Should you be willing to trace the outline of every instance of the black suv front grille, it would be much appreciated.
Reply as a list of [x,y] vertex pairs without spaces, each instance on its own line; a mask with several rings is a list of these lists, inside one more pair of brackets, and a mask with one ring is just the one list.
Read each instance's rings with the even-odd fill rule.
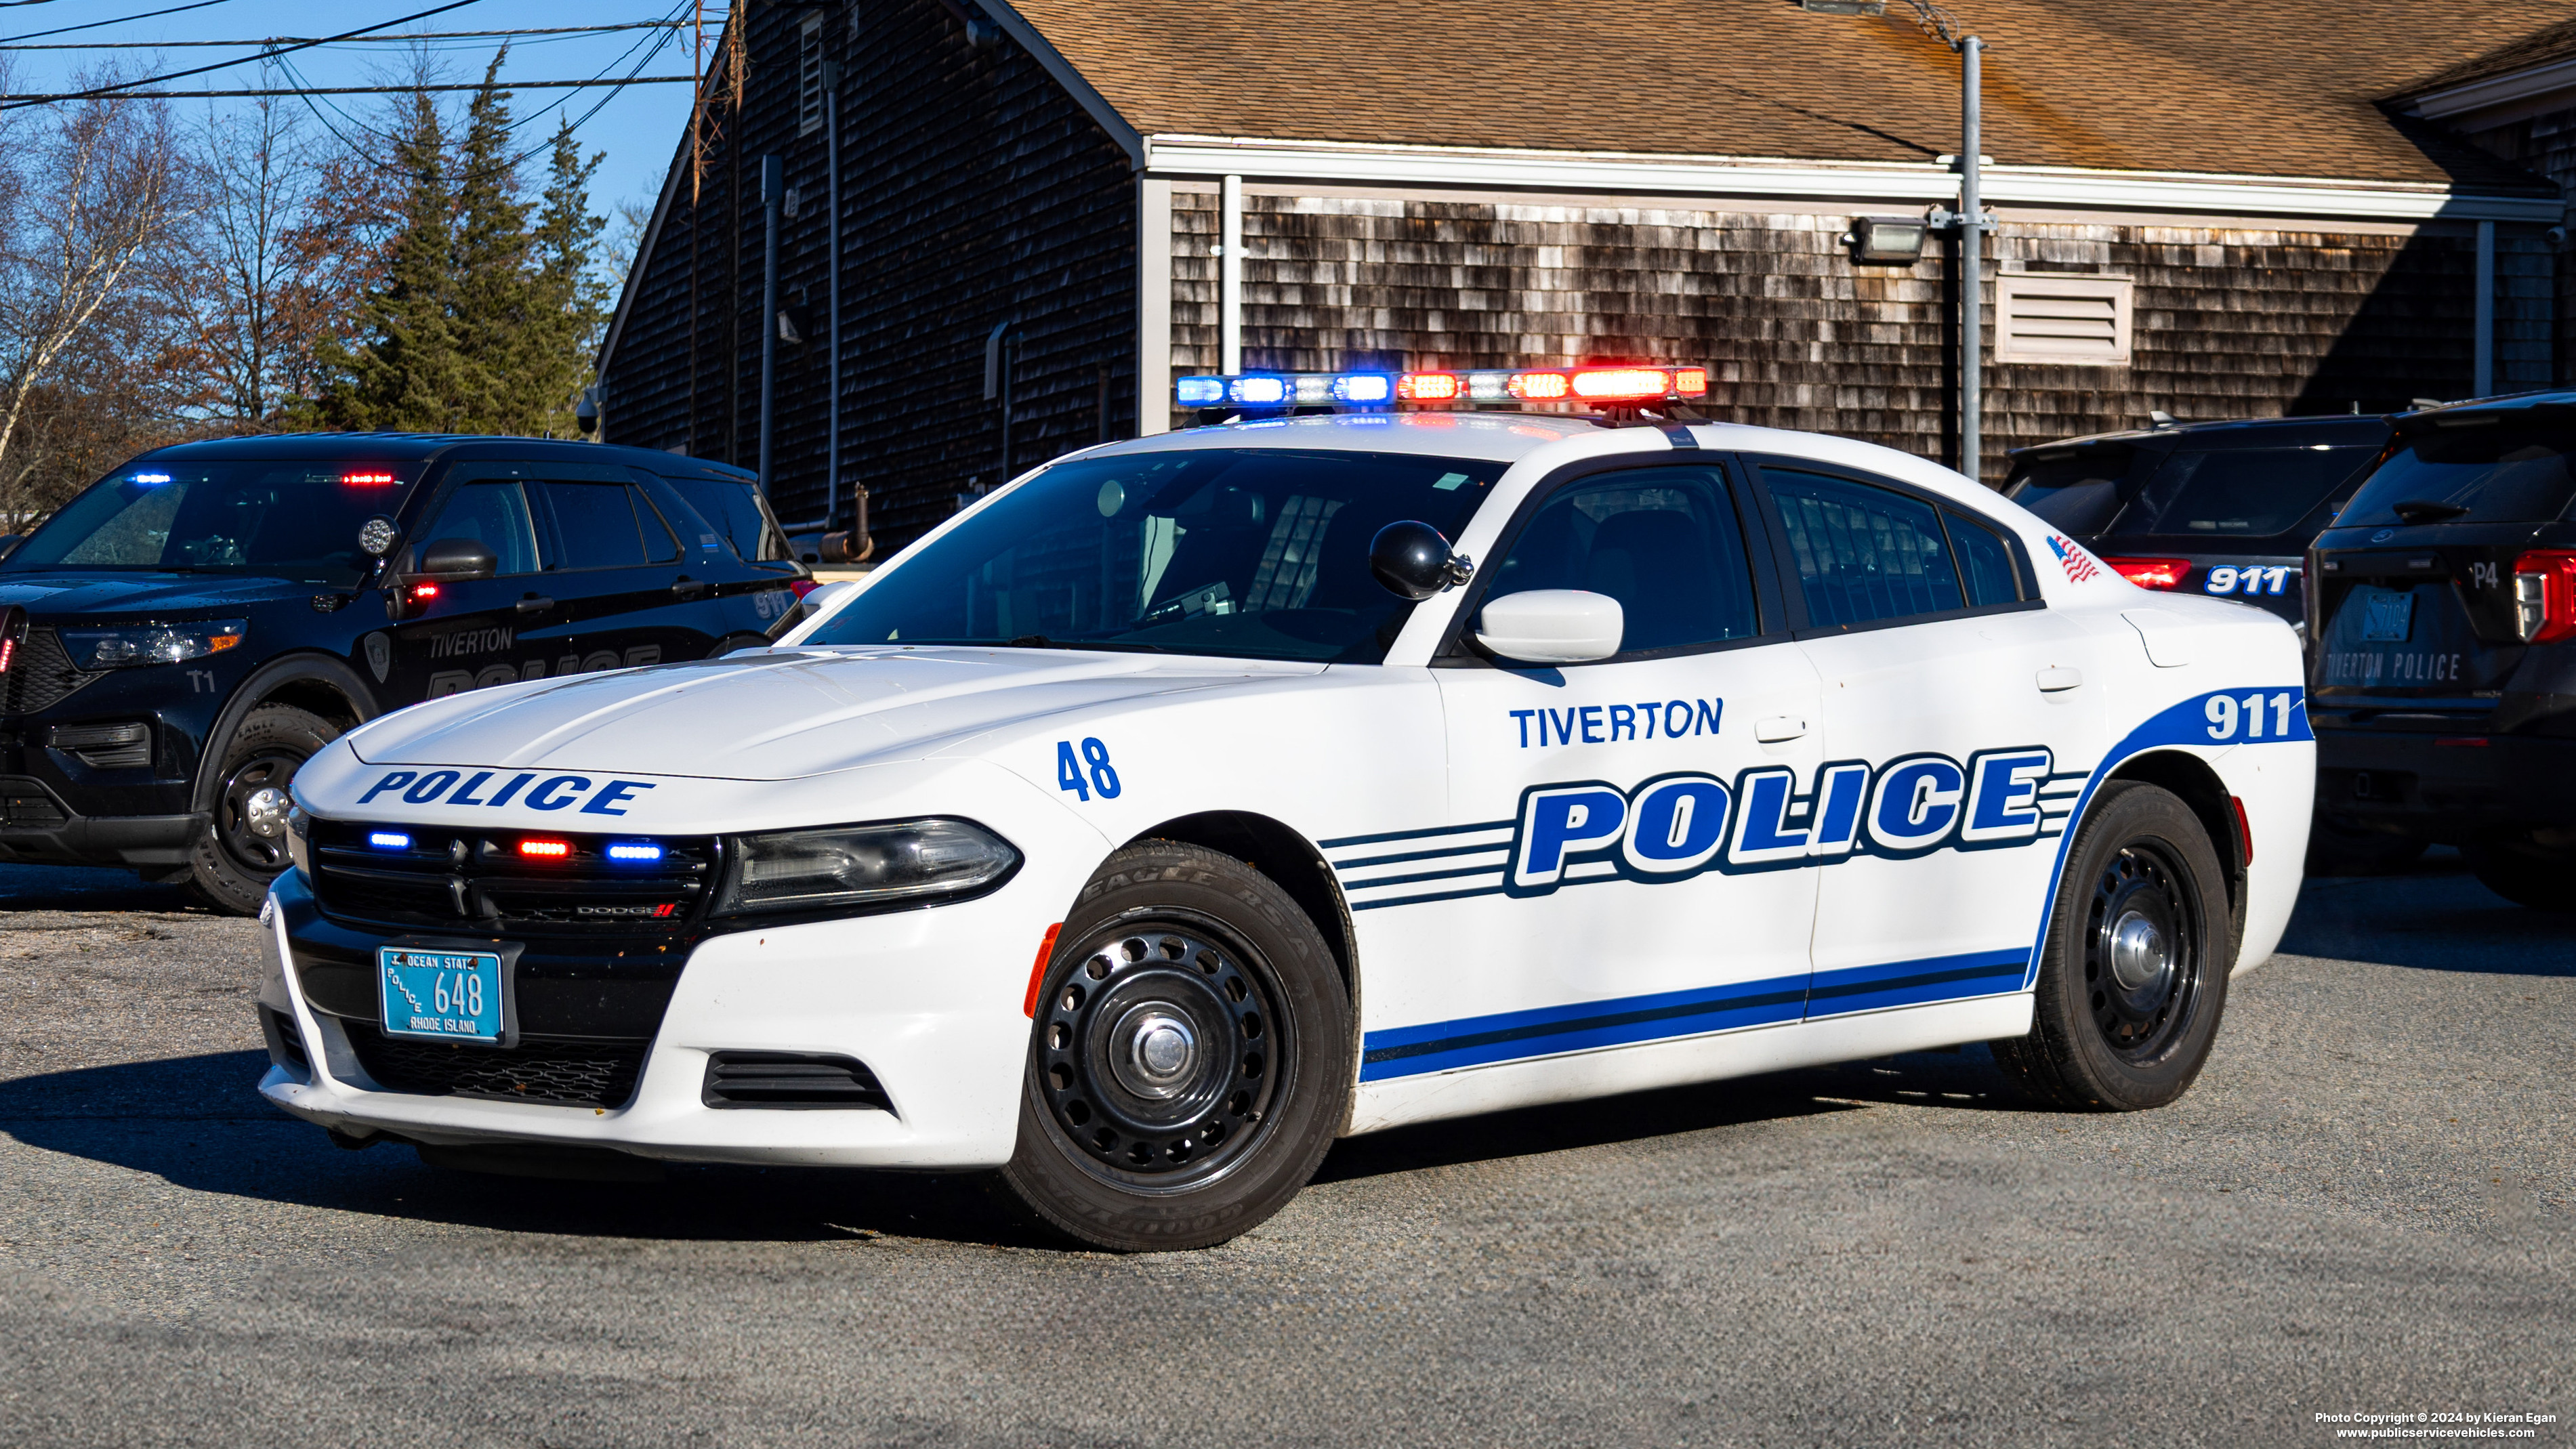
[[[315,820],[310,838],[315,896],[323,914],[342,921],[408,929],[497,931],[519,936],[608,935],[649,938],[682,935],[700,914],[718,860],[714,838],[473,831],[405,825],[381,826]],[[610,855],[612,847],[659,848],[658,860],[621,860]],[[531,841],[565,846],[560,856],[528,855],[520,847]],[[405,844],[374,844],[377,835],[400,836]]]
[[55,630],[48,628],[30,628],[4,672],[0,672],[0,715],[29,715],[48,708],[102,677],[101,672],[85,672],[75,669]]
[[0,777],[0,826],[33,829],[59,829],[67,823],[66,813],[43,784],[33,779],[17,777]]
[[650,1048],[650,1042],[523,1038],[514,1049],[389,1037],[372,1023],[345,1022],[348,1037],[367,1073],[389,1091],[410,1095],[451,1096],[611,1108],[622,1106],[632,1097]]

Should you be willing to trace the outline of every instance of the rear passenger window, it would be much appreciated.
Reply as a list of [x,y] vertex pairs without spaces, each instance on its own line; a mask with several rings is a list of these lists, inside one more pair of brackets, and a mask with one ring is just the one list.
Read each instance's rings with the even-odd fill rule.
[[1758,626],[1743,540],[1723,473],[1715,468],[1696,466],[1625,471],[1586,478],[1562,487],[1534,513],[1496,570],[1486,598],[1536,589],[1573,589],[1605,594],[1619,601],[1624,615],[1622,655],[1702,645],[1753,636]]
[[[553,545],[549,568],[567,570],[640,566],[650,561],[666,561],[676,555],[668,531],[646,505],[639,518],[638,502],[630,485],[582,482],[548,482],[534,485],[549,513]],[[648,550],[646,537],[653,534],[653,546]]]
[[1767,468],[1763,472],[1782,517],[1811,626],[1849,626],[1965,608],[1966,597],[1935,506],[1889,489],[1820,474]]
[[2003,538],[1991,528],[1956,511],[1945,509],[1942,513],[1965,584],[1968,604],[1972,607],[2018,602],[2020,595],[2018,572],[2013,554]]

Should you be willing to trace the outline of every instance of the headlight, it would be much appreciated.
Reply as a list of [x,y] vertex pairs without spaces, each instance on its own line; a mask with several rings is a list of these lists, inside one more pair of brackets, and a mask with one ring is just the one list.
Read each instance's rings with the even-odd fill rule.
[[733,838],[733,859],[714,911],[719,915],[824,909],[962,894],[994,883],[1015,867],[1021,856],[1011,845],[977,826],[958,820],[924,820],[755,834]]
[[246,635],[246,620],[227,620],[190,623],[89,628],[71,627],[60,630],[60,638],[76,669],[89,670],[179,662],[215,654],[240,646]]

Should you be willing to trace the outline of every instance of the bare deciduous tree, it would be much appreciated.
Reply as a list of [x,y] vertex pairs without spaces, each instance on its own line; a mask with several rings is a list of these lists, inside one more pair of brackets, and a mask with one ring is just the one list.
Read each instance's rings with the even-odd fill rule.
[[17,445],[43,390],[56,380],[79,342],[112,310],[133,300],[132,275],[140,256],[168,234],[182,213],[184,181],[166,106],[158,101],[111,95],[3,113],[8,123],[0,132],[0,517],[20,517],[59,501],[30,488],[36,473]]
[[372,171],[353,158],[312,145],[291,114],[270,99],[228,114],[212,113],[195,134],[187,165],[195,209],[151,259],[152,285],[168,310],[185,407],[216,424],[251,430],[272,424],[287,404],[310,393],[315,381],[313,346],[337,327],[358,294],[374,279],[382,231]]

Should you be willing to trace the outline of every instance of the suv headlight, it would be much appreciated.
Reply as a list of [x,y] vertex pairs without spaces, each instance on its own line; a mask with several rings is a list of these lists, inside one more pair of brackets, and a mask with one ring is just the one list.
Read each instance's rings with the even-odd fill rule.
[[63,627],[58,634],[75,667],[83,671],[179,662],[211,655],[239,646],[247,635],[245,619],[187,623],[108,627]]
[[1018,865],[1021,856],[1009,843],[971,823],[948,819],[922,820],[752,834],[732,838],[732,859],[714,909],[717,915],[816,910],[966,894],[995,883]]

